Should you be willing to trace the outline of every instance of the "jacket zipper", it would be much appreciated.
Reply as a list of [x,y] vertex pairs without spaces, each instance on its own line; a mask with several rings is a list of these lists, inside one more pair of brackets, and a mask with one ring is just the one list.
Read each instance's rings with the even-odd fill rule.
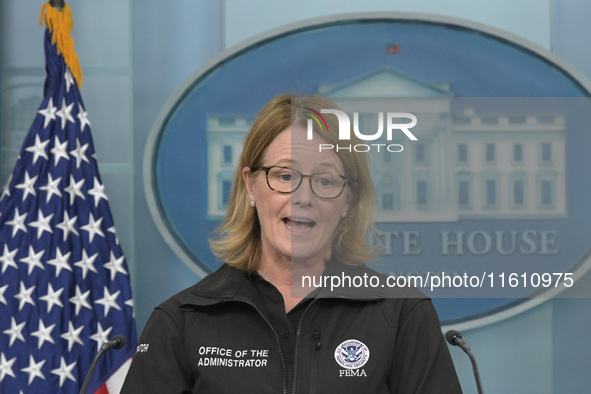
[[320,332],[318,328],[315,328],[313,332],[314,339],[315,343],[315,348],[317,351],[320,350],[321,346],[320,337]]
[[292,389],[291,393],[294,394],[296,393],[296,384],[298,364],[299,344],[301,335],[301,331],[304,319],[311,306],[319,299],[315,297],[308,305],[304,311],[298,323],[296,334],[296,342],[294,360],[294,367],[293,374]]
[[[317,327],[313,332],[315,344],[315,351],[312,358],[311,367],[309,394],[316,394],[316,387],[317,365],[318,352],[321,346],[320,337],[320,332]],[[298,364],[299,343],[301,335],[301,330],[305,316],[310,308],[319,298],[314,298],[306,308],[302,315],[298,324],[296,335],[296,344],[294,362],[294,366],[292,388],[291,394],[296,394],[296,383]],[[382,299],[382,297],[369,297],[365,298],[359,297],[361,298],[347,298],[348,300],[357,301],[373,301]]]
[[[252,306],[263,319],[271,329],[275,337],[277,344],[282,366],[282,376],[283,394],[288,394],[287,383],[287,371],[283,354],[281,348],[279,337],[275,329],[257,306],[248,299],[238,298],[231,298],[233,299],[222,300],[222,302],[229,302],[233,301],[242,302]],[[291,393],[296,394],[296,383],[298,363],[299,344],[303,322],[304,318],[311,307],[319,298],[314,298],[307,306],[302,315],[298,324],[296,335],[296,341],[292,389]],[[317,353],[315,353],[312,362],[313,373],[310,377],[310,394],[315,394],[316,390],[315,380],[317,369]],[[320,338],[320,331],[316,328],[313,333],[314,335],[315,347],[316,351],[319,351],[321,345]],[[349,298],[349,300],[360,301],[368,301],[380,299],[382,297],[376,297],[374,298]]]
[[264,315],[256,305],[249,300],[241,298],[234,298],[232,299],[225,300],[221,302],[227,302],[236,301],[245,303],[253,307],[257,312],[269,326],[275,336],[277,344],[282,366],[282,378],[283,394],[288,394],[287,381],[287,370],[283,354],[281,350],[281,346],[278,334],[267,318]]
[[309,394],[316,394],[317,367],[318,361],[319,351],[321,347],[320,337],[321,337],[319,328],[315,327],[313,332],[314,342],[314,349],[310,365],[310,379]]

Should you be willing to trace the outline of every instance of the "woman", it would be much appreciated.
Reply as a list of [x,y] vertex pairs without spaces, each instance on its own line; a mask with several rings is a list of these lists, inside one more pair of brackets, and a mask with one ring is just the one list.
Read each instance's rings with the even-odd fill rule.
[[283,95],[272,99],[259,113],[246,139],[234,180],[227,215],[210,247],[225,263],[219,270],[158,306],[147,323],[123,389],[122,393],[359,393],[462,393],[431,301],[414,289],[383,293],[361,288],[314,288],[310,280],[302,282],[302,278],[361,277],[377,274],[362,265],[377,254],[368,244],[365,235],[373,233],[373,188],[365,155],[349,151],[319,150],[319,144],[339,145],[337,117],[325,114],[324,121],[309,121],[319,109],[335,108],[332,102],[320,96],[305,98]]

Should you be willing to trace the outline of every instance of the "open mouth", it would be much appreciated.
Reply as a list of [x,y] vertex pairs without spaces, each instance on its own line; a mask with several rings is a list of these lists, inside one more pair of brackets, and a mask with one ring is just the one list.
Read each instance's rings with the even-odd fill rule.
[[306,232],[312,229],[316,224],[316,222],[307,219],[299,218],[295,218],[284,218],[283,221],[288,229],[293,232]]

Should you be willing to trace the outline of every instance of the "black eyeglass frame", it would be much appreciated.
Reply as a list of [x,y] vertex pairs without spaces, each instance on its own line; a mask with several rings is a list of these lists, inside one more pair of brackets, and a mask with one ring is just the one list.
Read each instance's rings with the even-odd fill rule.
[[[323,174],[321,173],[317,173],[306,175],[297,170],[290,167],[282,166],[261,166],[259,167],[251,168],[251,171],[254,172],[261,170],[265,171],[266,177],[266,181],[268,186],[272,191],[283,194],[289,194],[294,192],[300,187],[302,183],[304,178],[309,178],[310,189],[314,195],[318,196],[317,197],[329,200],[338,198],[343,192],[346,186],[350,181],[348,177],[338,174],[343,180],[343,184],[340,192],[336,196],[332,197],[324,197],[317,194],[314,190],[312,183],[312,178],[314,175]],[[301,176],[299,184],[292,190],[288,192],[276,190],[270,185],[268,176],[271,169],[280,168],[289,170],[294,171],[300,174]]]

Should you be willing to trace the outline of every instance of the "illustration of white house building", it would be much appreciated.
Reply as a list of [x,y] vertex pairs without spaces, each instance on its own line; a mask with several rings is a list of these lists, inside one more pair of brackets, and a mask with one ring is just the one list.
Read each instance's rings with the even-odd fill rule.
[[241,153],[243,141],[253,121],[253,117],[223,116],[207,116],[207,129],[206,133],[208,160],[207,168],[208,172],[208,206],[207,217],[214,220],[222,218],[226,211],[236,166]]
[[[359,130],[367,134],[374,134],[378,127],[378,112],[404,112],[414,114],[419,121],[412,131],[419,141],[411,141],[401,132],[390,141],[383,139],[370,142],[377,144],[400,144],[405,148],[399,153],[373,149],[368,152],[375,191],[376,221],[381,222],[450,222],[468,219],[553,218],[566,216],[565,153],[566,124],[564,115],[558,114],[521,112],[516,107],[511,114],[493,113],[482,101],[478,104],[487,108],[481,113],[472,105],[454,106],[455,97],[450,85],[428,83],[388,67],[384,67],[340,84],[319,85],[318,92],[331,98],[353,119],[353,113],[357,111],[359,118]],[[219,219],[224,215],[234,172],[244,138],[252,122],[252,117],[224,115],[209,115],[207,120],[208,166],[208,218]]]

